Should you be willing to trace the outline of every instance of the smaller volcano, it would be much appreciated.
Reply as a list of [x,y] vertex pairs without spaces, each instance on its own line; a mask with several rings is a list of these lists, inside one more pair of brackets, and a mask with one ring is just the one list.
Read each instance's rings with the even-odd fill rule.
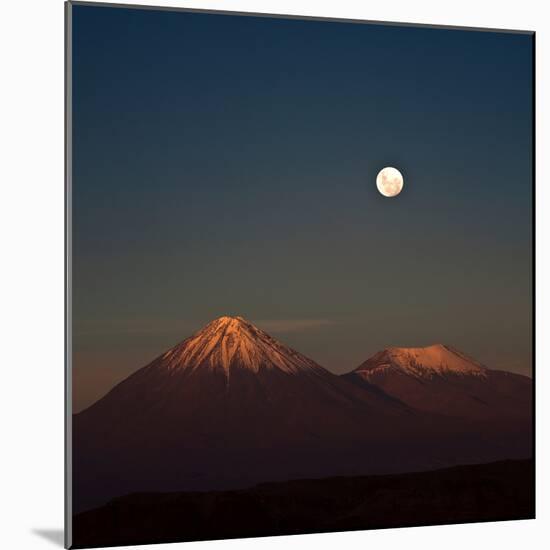
[[443,344],[437,344],[426,347],[412,348],[402,348],[396,347],[388,348],[374,355],[357,368],[355,372],[361,372],[366,379],[383,371],[390,370],[420,378],[430,378],[434,376],[450,374],[455,375],[486,376],[487,369],[478,362],[470,358],[461,352]]
[[531,391],[531,381],[528,377],[504,371],[490,369],[459,351],[443,344],[438,344],[421,348],[388,348],[375,354],[350,373],[344,377],[359,384],[374,385],[387,394],[418,410],[444,415],[483,420],[499,419],[505,422],[511,419],[524,419],[530,415]]

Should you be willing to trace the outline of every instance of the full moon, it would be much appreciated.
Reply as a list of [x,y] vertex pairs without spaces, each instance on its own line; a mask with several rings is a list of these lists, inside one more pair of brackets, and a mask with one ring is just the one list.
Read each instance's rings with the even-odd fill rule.
[[378,174],[376,180],[376,184],[379,192],[386,197],[395,197],[400,193],[403,187],[403,178],[401,173],[396,168],[390,167],[384,167]]

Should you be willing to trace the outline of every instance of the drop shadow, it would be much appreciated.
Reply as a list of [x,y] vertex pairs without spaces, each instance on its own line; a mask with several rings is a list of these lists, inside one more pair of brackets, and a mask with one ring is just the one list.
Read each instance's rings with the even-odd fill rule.
[[64,548],[64,529],[32,529],[32,533],[50,542],[59,547]]

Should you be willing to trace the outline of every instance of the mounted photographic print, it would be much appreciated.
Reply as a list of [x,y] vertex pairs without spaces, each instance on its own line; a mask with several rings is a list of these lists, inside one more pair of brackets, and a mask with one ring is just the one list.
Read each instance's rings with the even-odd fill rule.
[[534,32],[525,32],[323,19],[71,2],[67,4],[67,505],[66,546],[78,548],[534,518],[533,366]]

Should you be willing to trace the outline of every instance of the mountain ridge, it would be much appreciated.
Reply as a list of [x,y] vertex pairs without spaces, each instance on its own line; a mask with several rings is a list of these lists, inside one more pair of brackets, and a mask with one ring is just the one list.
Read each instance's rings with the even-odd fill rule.
[[[463,375],[464,388],[434,375],[440,385],[432,386],[413,376],[386,369],[372,370],[369,381],[358,371],[339,376],[279,342],[241,317],[224,316],[216,319],[123,380],[91,406],[73,416],[73,460],[75,509],[84,510],[115,496],[138,490],[205,490],[242,487],[252,483],[325,476],[413,471],[449,465],[527,457],[530,450],[527,400],[512,401],[525,413],[520,422],[502,422],[502,399],[497,402],[496,415],[491,416],[493,388],[484,377]],[[511,377],[503,395],[514,395],[516,378]],[[423,406],[430,401],[418,390],[438,395],[433,407]],[[431,357],[451,353],[441,346],[427,354]],[[394,352],[389,359],[397,363],[402,357]],[[468,394],[475,391],[477,401]]]

